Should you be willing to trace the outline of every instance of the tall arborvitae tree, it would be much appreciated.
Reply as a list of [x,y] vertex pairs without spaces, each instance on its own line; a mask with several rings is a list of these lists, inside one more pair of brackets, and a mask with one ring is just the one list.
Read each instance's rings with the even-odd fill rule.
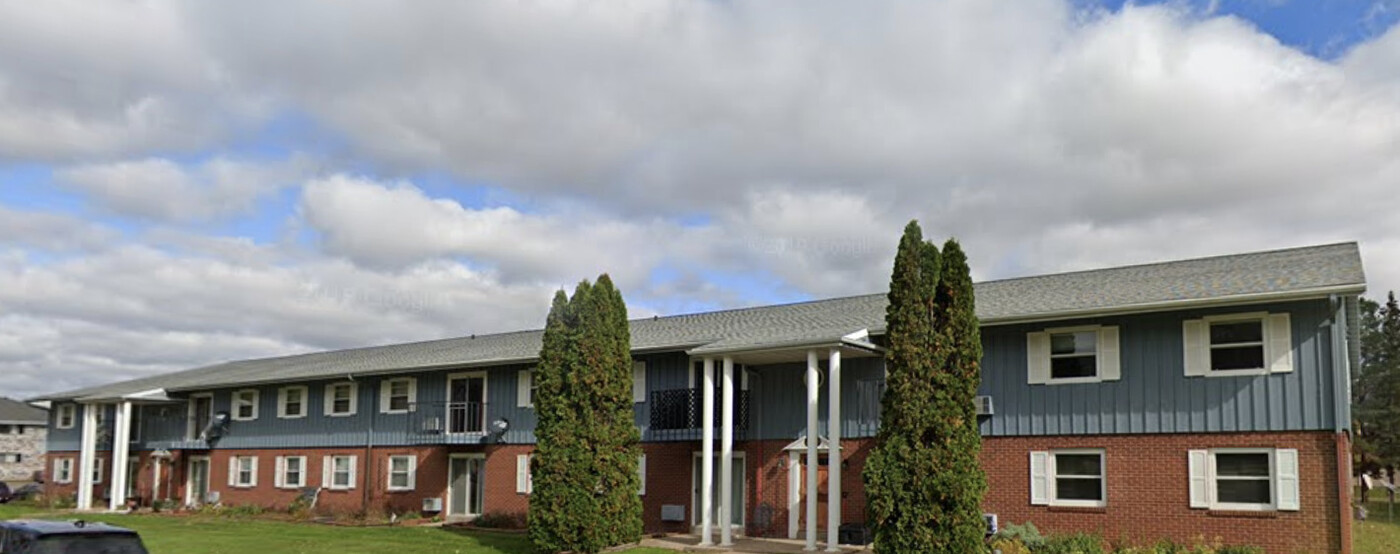
[[937,515],[934,520],[939,528],[934,532],[944,539],[941,552],[976,552],[984,545],[985,524],[982,517],[981,504],[986,488],[986,478],[979,462],[981,439],[974,402],[980,383],[980,362],[982,355],[979,323],[975,311],[974,291],[966,256],[957,242],[951,239],[944,243],[942,254],[942,268],[935,301],[934,332],[945,352],[943,370],[935,373],[935,420],[927,442],[939,461],[938,487],[942,492],[936,505]]
[[876,445],[865,465],[867,504],[877,552],[974,552],[983,550],[983,528],[980,505],[986,483],[978,462],[980,443],[973,400],[980,381],[980,334],[975,314],[972,285],[965,256],[956,241],[948,241],[942,256],[933,244],[924,242],[916,221],[906,227],[894,264],[886,318],[888,349],[886,356],[887,386],[882,402],[882,419]]
[[537,383],[535,404],[538,420],[536,429],[537,447],[533,460],[533,488],[530,505],[529,530],[532,542],[539,552],[597,552],[610,546],[637,541],[642,529],[638,474],[640,436],[633,420],[630,338],[625,303],[607,275],[601,276],[595,286],[585,281],[579,284],[571,300],[561,291],[557,293],[547,322],[540,359],[533,376]]
[[933,308],[941,261],[935,247],[924,242],[917,222],[911,221],[906,227],[896,255],[888,297],[886,320],[887,351],[885,359],[887,374],[886,389],[882,399],[881,422],[876,445],[866,461],[864,475],[869,520],[874,529],[874,547],[877,552],[939,552],[942,539],[935,534],[937,513],[932,507],[941,492],[936,486],[938,465],[926,443],[937,414],[933,404],[935,373],[943,364],[942,350],[934,348]]
[[1361,364],[1353,373],[1352,391],[1356,434],[1354,449],[1358,456],[1356,465],[1358,471],[1373,471],[1379,467],[1400,465],[1400,387],[1400,304],[1392,291],[1383,305],[1365,298],[1359,299]]

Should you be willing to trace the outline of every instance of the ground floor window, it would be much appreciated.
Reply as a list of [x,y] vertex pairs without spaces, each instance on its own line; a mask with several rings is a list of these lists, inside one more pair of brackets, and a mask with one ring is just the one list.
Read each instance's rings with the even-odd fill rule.
[[54,474],[53,478],[55,482],[67,484],[72,482],[73,463],[73,458],[60,458],[54,460]]
[[326,456],[323,465],[323,487],[334,490],[342,490],[354,488],[356,468],[356,457],[348,455]]
[[416,460],[415,456],[398,455],[389,457],[388,490],[393,491],[410,491],[415,489],[416,473]]
[[258,459],[254,456],[235,456],[230,459],[230,466],[229,485],[235,487],[249,488],[257,486],[257,465]]
[[1101,507],[1107,504],[1105,453],[1104,449],[1064,449],[1058,450],[1030,452],[1031,503],[1040,505],[1091,507]]
[[1227,510],[1295,510],[1299,508],[1297,449],[1247,448],[1221,448],[1208,450],[1193,450],[1188,453],[1189,462],[1191,507]]
[[305,486],[306,460],[306,456],[286,456],[277,458],[277,469],[276,486],[279,488],[297,489]]

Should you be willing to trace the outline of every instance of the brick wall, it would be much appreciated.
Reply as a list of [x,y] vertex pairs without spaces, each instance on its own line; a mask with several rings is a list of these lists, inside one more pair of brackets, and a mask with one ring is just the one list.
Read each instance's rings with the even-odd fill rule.
[[[1032,522],[1045,532],[1090,531],[1108,538],[1145,542],[1167,537],[1179,540],[1222,538],[1226,543],[1262,545],[1270,552],[1346,552],[1350,550],[1348,518],[1342,517],[1347,499],[1339,499],[1338,441],[1328,432],[1173,435],[1129,435],[1069,437],[1013,437],[984,439],[981,461],[988,474],[989,490],[983,504],[988,512],[998,514],[1002,524]],[[1189,508],[1187,450],[1228,447],[1298,448],[1299,457],[1301,510],[1294,512],[1268,512],[1256,513],[1222,512]],[[1104,448],[1108,507],[1101,509],[1073,509],[1031,505],[1029,501],[1029,451],[1061,448]]]
[[0,481],[15,483],[30,482],[35,472],[44,470],[47,429],[43,426],[16,425],[12,426],[7,425],[9,432],[0,433],[0,454],[18,454],[22,457],[18,463],[0,460]]

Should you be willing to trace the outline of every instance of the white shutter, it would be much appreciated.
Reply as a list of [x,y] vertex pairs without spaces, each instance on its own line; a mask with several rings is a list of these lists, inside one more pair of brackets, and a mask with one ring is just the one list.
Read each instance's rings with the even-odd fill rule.
[[237,485],[238,462],[239,458],[236,456],[231,456],[229,459],[228,486],[233,487]]
[[357,479],[357,456],[349,456],[348,461],[349,475],[347,489],[353,489],[356,487]]
[[1189,450],[1188,454],[1189,508],[1209,508],[1210,504],[1209,485],[1209,450]]
[[636,361],[633,365],[633,395],[634,403],[646,402],[646,362],[642,361]]
[[1209,372],[1209,339],[1208,334],[1209,328],[1205,320],[1183,320],[1183,354],[1185,376],[1206,376]]
[[1300,506],[1298,454],[1296,449],[1277,449],[1274,457],[1277,494],[1277,509],[1281,511],[1298,511]]
[[1030,504],[1035,505],[1049,505],[1049,453],[1042,451],[1031,451],[1030,456],[1030,487],[1031,495]]
[[1115,381],[1121,379],[1121,369],[1119,339],[1120,334],[1118,326],[1104,326],[1099,329],[1098,336],[1098,352],[1097,361],[1099,365],[1099,378],[1104,381]]
[[639,495],[645,496],[646,492],[646,454],[641,454],[639,460],[639,466],[638,470],[639,476]]
[[1027,334],[1027,352],[1028,384],[1046,384],[1050,378],[1050,338],[1047,332],[1032,332]]
[[516,493],[529,494],[531,491],[531,483],[529,478],[530,466],[530,456],[525,454],[519,454],[517,460]]
[[1276,373],[1293,371],[1293,362],[1290,317],[1288,313],[1269,314],[1266,321],[1268,366],[1270,371]]
[[257,487],[258,482],[259,464],[259,460],[256,456],[251,458],[251,478],[249,486],[252,487]]
[[329,384],[324,387],[323,410],[323,414],[327,416],[332,415],[334,407],[334,394],[335,384]]
[[322,481],[322,488],[330,489],[333,482],[332,474],[333,470],[332,456],[323,456]]
[[379,383],[380,396],[379,401],[379,413],[387,413],[390,408],[390,398],[392,390],[392,383],[398,379],[381,379]]
[[533,407],[530,393],[532,386],[532,380],[533,378],[531,370],[521,370],[518,372],[517,385],[517,407],[526,408]]
[[277,456],[275,459],[274,488],[285,488],[286,486],[285,478],[286,460],[285,456]]

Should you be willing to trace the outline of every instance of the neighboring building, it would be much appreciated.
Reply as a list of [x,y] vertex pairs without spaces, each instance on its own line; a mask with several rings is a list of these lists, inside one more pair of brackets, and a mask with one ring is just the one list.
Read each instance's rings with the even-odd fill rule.
[[[1003,523],[1031,521],[1046,531],[1091,530],[1111,539],[1210,538],[1267,546],[1270,551],[1349,552],[1349,367],[1357,363],[1357,300],[1365,281],[1357,245],[1348,243],[980,283],[975,289],[984,345],[979,421],[984,440],[982,459],[990,487],[983,505]],[[531,369],[540,349],[541,331],[525,331],[228,363],[52,395],[50,450],[56,489],[91,507],[107,495],[113,507],[127,498],[286,506],[307,489],[320,489],[321,508],[436,512],[451,517],[526,511],[534,421]],[[837,525],[865,521],[860,473],[879,423],[885,295],[875,295],[631,321],[636,422],[642,432],[644,517],[647,531],[697,532],[728,515],[720,530],[754,536],[804,537],[813,544],[834,539]],[[717,415],[732,405],[732,426]],[[733,464],[700,463],[727,457]]]
[[44,469],[45,454],[47,435],[48,415],[45,410],[8,398],[0,397],[0,481],[9,482],[27,482]]

